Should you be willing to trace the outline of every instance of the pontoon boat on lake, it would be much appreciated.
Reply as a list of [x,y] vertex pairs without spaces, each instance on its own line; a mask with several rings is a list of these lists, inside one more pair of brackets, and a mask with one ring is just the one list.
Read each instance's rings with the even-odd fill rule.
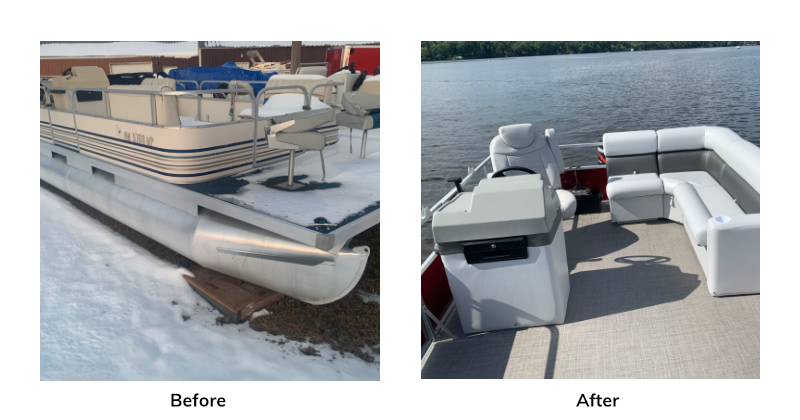
[[[231,81],[227,89],[177,91],[175,86],[184,82],[171,79],[144,79],[141,85],[113,86],[99,67],[73,67],[70,75],[53,78],[40,86],[43,91],[40,113],[40,179],[179,253],[209,268],[316,305],[331,302],[345,296],[359,281],[370,251],[366,246],[349,247],[352,237],[379,223],[379,96],[351,89],[358,74],[339,73],[314,83],[280,84],[255,92],[249,82]],[[352,143],[338,142],[340,127],[363,131],[360,155],[352,153]],[[330,90],[326,103],[314,96],[315,90]]]
[[[602,142],[558,146],[553,129],[543,130],[527,124],[502,127],[490,145],[490,156],[456,182],[456,186],[432,208],[423,208],[421,224],[431,223],[436,249],[422,265],[422,378],[759,378],[760,366],[759,323],[760,263],[760,149],[725,127],[694,127],[606,133]],[[603,164],[566,168],[560,149],[601,146]],[[480,180],[471,191],[465,186]]]

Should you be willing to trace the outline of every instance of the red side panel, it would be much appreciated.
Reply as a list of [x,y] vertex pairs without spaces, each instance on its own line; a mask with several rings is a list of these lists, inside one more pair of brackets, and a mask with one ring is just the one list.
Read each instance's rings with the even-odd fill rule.
[[365,71],[369,75],[375,75],[376,70],[380,65],[380,47],[359,47],[351,47],[349,61],[346,65],[351,63],[355,63],[355,69],[358,71]]
[[[327,76],[331,75],[341,68],[349,65],[351,62],[355,64],[355,71],[365,71],[370,75],[375,75],[375,71],[380,65],[380,46],[348,46],[328,49],[326,54],[327,72]],[[345,48],[349,48],[349,54],[346,54]]]
[[326,77],[331,75],[335,72],[342,67],[342,60],[343,48],[329,48],[326,53],[326,58],[327,68]]
[[575,171],[567,169],[561,176],[562,188],[568,190],[574,189],[578,186],[584,188],[599,188],[602,192],[604,201],[608,199],[606,192],[607,178],[606,167],[598,168],[579,169]]
[[[440,256],[437,255],[435,259],[422,275],[422,281],[421,288],[423,301],[430,311],[439,318],[443,316],[453,298],[447,279],[444,267]],[[422,341],[424,345],[424,331]]]
[[452,300],[452,294],[447,279],[444,267],[440,256],[437,255],[436,259],[432,263],[422,275],[422,298],[429,310],[438,317],[443,316],[449,304]]

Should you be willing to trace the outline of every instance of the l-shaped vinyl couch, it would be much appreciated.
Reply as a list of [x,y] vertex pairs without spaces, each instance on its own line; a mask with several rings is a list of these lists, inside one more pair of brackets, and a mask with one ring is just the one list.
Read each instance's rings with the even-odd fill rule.
[[603,134],[603,146],[607,161],[608,181],[607,192],[610,203],[612,221],[617,223],[636,222],[665,218],[683,224],[707,278],[708,291],[714,296],[735,295],[760,293],[760,148],[742,138],[726,127],[687,127]]

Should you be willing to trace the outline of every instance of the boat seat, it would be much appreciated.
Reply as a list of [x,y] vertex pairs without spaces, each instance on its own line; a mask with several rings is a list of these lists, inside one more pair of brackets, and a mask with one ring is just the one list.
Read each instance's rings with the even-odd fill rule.
[[693,187],[709,212],[713,215],[740,216],[746,213],[738,206],[736,201],[711,175],[704,171],[691,171],[689,172],[680,172],[659,174],[664,184],[664,190],[665,194],[674,196],[676,187],[681,184],[687,184]]
[[[326,98],[325,102],[331,105],[342,107],[342,99],[345,93],[352,91],[355,83],[359,76],[359,73],[353,73],[348,70],[342,70],[335,73],[328,77],[328,81],[336,83],[341,83],[341,85],[335,87],[335,92]],[[372,91],[367,93],[373,93]]]
[[285,133],[294,133],[312,130],[316,128],[332,121],[335,119],[335,111],[331,108],[326,109],[321,109],[297,112],[275,116],[270,119],[276,124],[294,120],[294,125],[288,127],[281,131]]
[[380,75],[377,76],[367,77],[359,89],[360,92],[368,93],[380,96]]
[[[603,140],[609,178],[607,189],[613,221],[620,222],[666,218],[683,224],[707,278],[708,291],[715,296],[760,293],[759,264],[760,200],[760,149],[729,129],[721,127],[685,127],[665,129],[604,134]],[[660,196],[662,203],[661,207],[656,206]]]
[[365,158],[368,130],[380,128],[380,96],[357,91],[355,92],[347,92],[342,97],[342,103],[343,111],[336,116],[336,125],[351,128],[350,149],[352,154],[352,129],[357,129],[362,130],[362,140],[360,158]]
[[[145,123],[152,123],[151,100],[149,95],[144,95],[121,93],[108,93],[110,116],[114,118]],[[156,124],[163,126],[181,126],[178,108],[177,97],[171,96],[157,96],[155,97],[156,117]],[[130,90],[146,92],[171,91],[175,90],[175,81],[170,79],[144,79],[142,85],[113,85],[108,87],[109,90]]]
[[333,108],[328,107],[324,109],[316,109],[273,116],[271,118],[272,123],[266,130],[269,148],[289,150],[290,154],[289,169],[287,182],[283,187],[290,189],[296,188],[294,181],[294,163],[296,150],[319,150],[322,169],[322,182],[326,176],[323,150],[326,144],[326,137],[319,129],[330,125],[335,119],[335,112]]
[[683,221],[687,231],[691,237],[695,245],[702,246],[706,246],[707,230],[707,221],[711,218],[711,214],[695,189],[689,184],[684,182],[676,186],[673,191],[673,196],[683,215]]
[[619,223],[655,219],[663,217],[663,198],[664,188],[662,180],[654,173],[619,175],[609,177],[606,191],[610,202],[612,221]]
[[[71,68],[71,75],[56,77],[51,80],[50,89],[56,92],[60,92],[58,88],[72,89],[81,88],[99,88],[103,89],[109,87],[109,81],[103,69],[95,66],[77,66]],[[106,111],[104,102],[101,95],[96,95],[100,100],[95,100],[81,101],[81,96],[89,94],[88,92],[79,92],[76,102],[76,111],[80,113],[85,113],[97,115],[105,115]],[[53,93],[53,105],[55,109],[70,111],[72,110],[71,97],[65,92],[61,93]]]
[[554,129],[549,129],[537,134],[532,124],[518,124],[500,127],[499,133],[492,141],[490,145],[490,154],[493,168],[495,172],[510,166],[520,166],[532,169],[543,177],[556,191],[560,204],[563,219],[568,219],[573,216],[577,205],[577,201],[572,193],[561,188],[562,187],[560,175],[564,172],[565,166],[560,150],[554,139]]

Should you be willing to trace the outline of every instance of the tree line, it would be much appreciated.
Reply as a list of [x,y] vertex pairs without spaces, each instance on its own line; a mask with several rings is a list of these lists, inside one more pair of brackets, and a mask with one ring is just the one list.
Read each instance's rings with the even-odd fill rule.
[[732,47],[742,45],[760,45],[760,41],[423,41],[421,51],[422,61],[432,61],[462,59],[475,59],[548,55],[589,53],[649,50],[722,47]]

